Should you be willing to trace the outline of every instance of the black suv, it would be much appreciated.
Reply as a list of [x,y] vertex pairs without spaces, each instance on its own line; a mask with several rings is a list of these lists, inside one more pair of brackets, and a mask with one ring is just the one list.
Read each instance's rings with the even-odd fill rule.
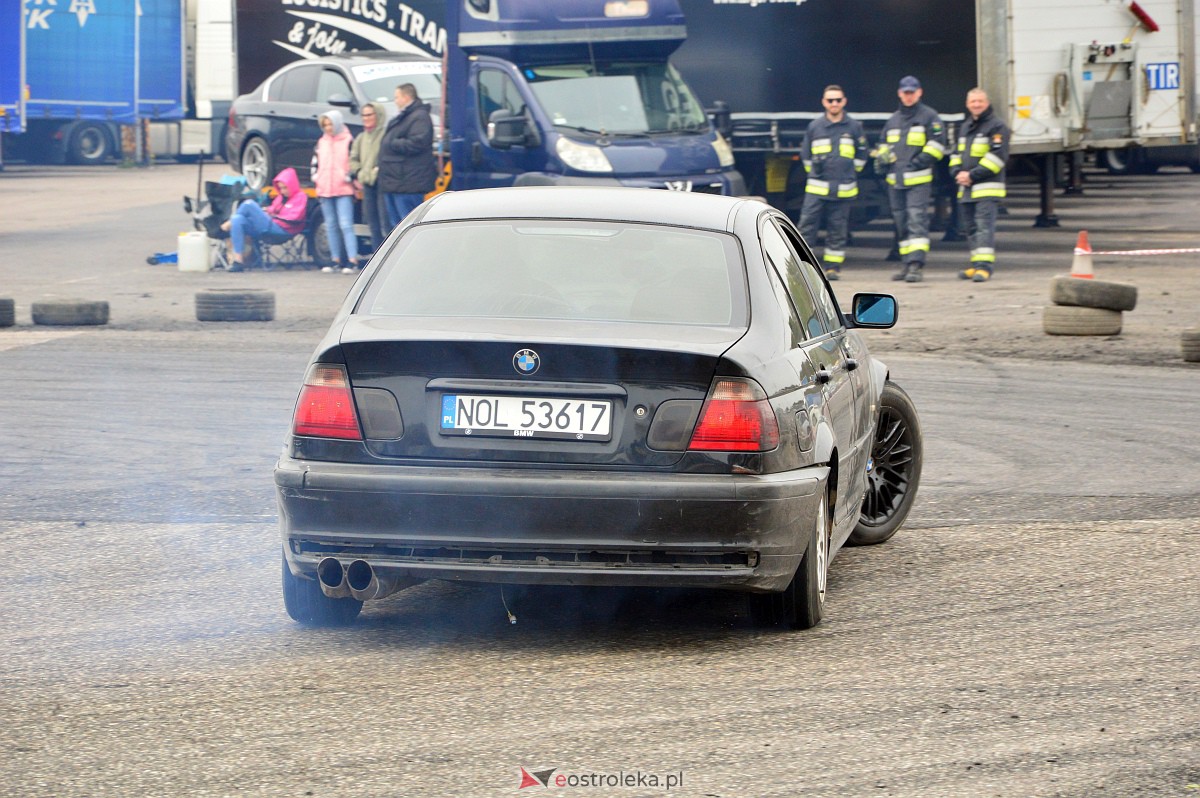
[[435,128],[439,128],[437,112],[441,104],[442,86],[441,61],[432,57],[381,51],[299,61],[282,67],[252,91],[237,98],[232,105],[225,142],[226,161],[243,174],[249,186],[256,190],[268,185],[276,173],[287,166],[295,168],[302,183],[311,182],[310,167],[314,146],[321,134],[317,119],[330,108],[339,108],[352,134],[362,130],[360,109],[368,101],[382,102],[391,114],[395,112],[394,91],[399,84],[413,83],[422,101],[428,103],[434,111]]

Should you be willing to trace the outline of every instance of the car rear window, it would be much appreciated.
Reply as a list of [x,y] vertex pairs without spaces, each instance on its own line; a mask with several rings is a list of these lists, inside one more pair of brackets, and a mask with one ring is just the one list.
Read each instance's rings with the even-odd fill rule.
[[744,266],[735,238],[726,234],[668,226],[576,221],[504,220],[426,224],[411,227],[390,251],[356,309],[358,313],[385,316],[501,317],[728,326],[743,326],[748,322]]

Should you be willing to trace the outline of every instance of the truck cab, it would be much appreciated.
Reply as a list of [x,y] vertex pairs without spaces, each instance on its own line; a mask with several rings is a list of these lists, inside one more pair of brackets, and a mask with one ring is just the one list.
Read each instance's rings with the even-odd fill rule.
[[552,4],[530,0],[458,0],[448,20],[447,93],[454,189],[519,185],[618,185],[732,195],[745,194],[744,180],[734,168],[731,147],[712,126],[700,103],[668,60],[687,35],[677,0],[561,0]]

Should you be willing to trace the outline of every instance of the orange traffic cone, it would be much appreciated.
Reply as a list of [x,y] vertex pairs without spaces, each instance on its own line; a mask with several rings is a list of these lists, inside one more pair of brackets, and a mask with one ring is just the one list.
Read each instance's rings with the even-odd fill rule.
[[1070,276],[1090,279],[1094,277],[1092,262],[1092,250],[1089,244],[1087,230],[1081,230],[1078,235],[1077,241],[1074,251],[1074,257]]

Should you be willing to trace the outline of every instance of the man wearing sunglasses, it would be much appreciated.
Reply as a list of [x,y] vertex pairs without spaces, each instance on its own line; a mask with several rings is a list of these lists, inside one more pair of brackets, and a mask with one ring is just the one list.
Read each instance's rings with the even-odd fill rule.
[[807,175],[800,224],[801,234],[811,246],[815,243],[822,221],[825,220],[826,236],[823,264],[828,280],[837,280],[844,263],[851,203],[858,194],[857,175],[866,165],[867,145],[863,126],[845,113],[846,95],[840,85],[830,85],[825,88],[822,101],[826,113],[809,124],[802,143],[801,156]]

